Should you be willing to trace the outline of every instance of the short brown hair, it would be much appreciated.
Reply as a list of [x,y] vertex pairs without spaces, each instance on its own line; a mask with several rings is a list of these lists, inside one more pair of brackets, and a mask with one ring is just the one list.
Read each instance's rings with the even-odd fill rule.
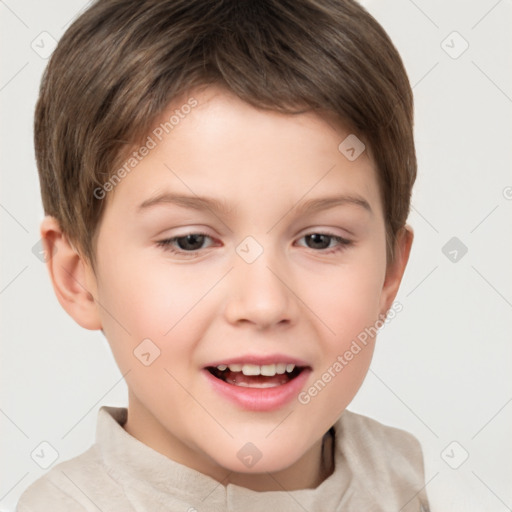
[[385,217],[388,261],[393,261],[396,236],[407,220],[412,187],[416,177],[416,160],[413,136],[413,96],[401,58],[384,30],[367,11],[353,0],[98,0],[69,27],[54,52],[43,77],[35,115],[35,146],[44,212],[57,218],[67,237],[94,266],[95,256],[94,238],[106,203],[93,194],[114,172],[121,156],[149,132],[151,125],[173,99],[199,86],[222,85],[252,106],[289,113],[312,109],[331,112],[366,143],[376,164]]

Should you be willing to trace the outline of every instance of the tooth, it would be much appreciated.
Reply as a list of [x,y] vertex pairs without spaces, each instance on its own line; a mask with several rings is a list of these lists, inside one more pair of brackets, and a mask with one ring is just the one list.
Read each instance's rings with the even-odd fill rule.
[[230,371],[234,372],[238,372],[242,371],[242,365],[240,364],[230,364],[229,367]]
[[227,365],[221,364],[222,365],[218,365],[216,368],[221,371],[223,371],[227,369]]
[[271,364],[267,365],[262,365],[260,369],[260,371],[261,375],[268,376],[274,376],[276,373],[276,365],[274,364]]
[[258,365],[248,364],[244,364],[241,369],[242,373],[247,376],[255,376],[260,375],[260,366]]
[[277,364],[276,365],[276,373],[281,375],[285,373],[287,365],[284,363],[279,363]]
[[286,367],[286,372],[290,373],[294,370],[295,366],[294,364],[287,364]]
[[256,384],[250,384],[242,382],[235,384],[236,386],[249,388],[258,389],[276,387],[278,386],[278,384],[270,382],[261,382]]

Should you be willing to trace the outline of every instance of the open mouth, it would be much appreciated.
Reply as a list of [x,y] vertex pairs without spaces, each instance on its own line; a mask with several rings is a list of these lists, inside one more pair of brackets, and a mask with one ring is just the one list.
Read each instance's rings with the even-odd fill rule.
[[261,365],[249,364],[234,364],[226,365],[222,364],[215,367],[207,367],[206,369],[215,377],[229,384],[242,387],[259,388],[268,388],[280,386],[286,384],[294,379],[302,373],[306,368],[290,363],[279,363],[275,364]]

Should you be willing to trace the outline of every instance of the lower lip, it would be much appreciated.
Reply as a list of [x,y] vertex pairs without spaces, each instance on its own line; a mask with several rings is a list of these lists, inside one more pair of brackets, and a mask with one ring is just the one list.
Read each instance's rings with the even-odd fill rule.
[[214,390],[243,409],[254,411],[271,411],[279,409],[296,398],[303,388],[311,370],[306,368],[296,377],[285,384],[269,388],[254,388],[238,386],[227,383],[213,376],[206,368],[203,372]]

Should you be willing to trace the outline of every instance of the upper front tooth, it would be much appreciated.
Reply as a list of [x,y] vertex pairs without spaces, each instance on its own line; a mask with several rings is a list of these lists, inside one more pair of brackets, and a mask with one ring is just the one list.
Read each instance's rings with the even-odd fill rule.
[[263,365],[260,367],[260,371],[261,375],[268,376],[274,376],[276,373],[276,365],[274,364],[271,364],[267,365]]
[[286,372],[290,373],[294,371],[295,367],[295,364],[276,363],[276,364],[259,365],[251,364],[231,364],[228,366],[223,364],[216,366],[220,371],[224,371],[229,367],[229,370],[233,372],[241,372],[245,375],[250,376],[256,376],[260,375],[267,376],[274,376],[277,374],[281,375]]
[[286,370],[287,365],[284,363],[280,363],[276,364],[276,373],[279,374],[284,374]]
[[[255,376],[260,375],[260,367],[259,365],[249,364],[244,364],[241,368],[242,373],[247,376]],[[236,370],[231,370],[234,371]]]

